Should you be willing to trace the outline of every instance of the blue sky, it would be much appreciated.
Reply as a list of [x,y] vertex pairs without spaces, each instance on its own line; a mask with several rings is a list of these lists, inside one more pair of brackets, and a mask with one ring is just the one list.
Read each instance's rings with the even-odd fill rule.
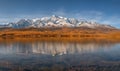
[[109,24],[120,28],[120,0],[0,0],[0,24],[5,24],[5,23],[17,21],[23,18],[27,18],[29,19],[39,17],[50,16],[54,14],[56,15],[60,15],[62,16],[75,18],[80,19],[85,19],[94,21],[105,24]]

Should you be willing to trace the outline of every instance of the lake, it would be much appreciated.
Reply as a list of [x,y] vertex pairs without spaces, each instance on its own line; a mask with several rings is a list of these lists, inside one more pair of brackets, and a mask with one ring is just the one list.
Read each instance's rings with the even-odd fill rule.
[[26,41],[3,41],[1,42],[0,43],[0,71],[89,71],[120,71],[120,43],[114,42],[77,42],[73,42],[55,41],[30,41],[24,42]]

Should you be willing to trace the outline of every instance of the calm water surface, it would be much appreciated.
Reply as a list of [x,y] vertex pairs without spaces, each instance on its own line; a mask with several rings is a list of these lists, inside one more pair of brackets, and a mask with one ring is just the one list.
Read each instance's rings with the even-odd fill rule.
[[89,71],[120,71],[120,43],[100,42],[83,42],[85,43],[77,42],[57,42],[53,41],[49,42],[45,41],[37,41],[23,42],[17,41],[11,42],[3,41],[5,42],[0,42],[0,71]]

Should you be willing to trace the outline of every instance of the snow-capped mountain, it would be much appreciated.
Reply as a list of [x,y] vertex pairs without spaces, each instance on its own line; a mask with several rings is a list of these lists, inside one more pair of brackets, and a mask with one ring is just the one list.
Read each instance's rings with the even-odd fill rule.
[[47,27],[80,27],[95,28],[107,28],[111,29],[115,28],[109,25],[101,24],[99,24],[95,22],[91,22],[83,20],[82,22],[82,20],[78,20],[73,18],[68,18],[60,16],[59,16],[54,15],[50,17],[46,17],[33,19],[29,20],[31,19],[22,19],[15,23],[10,23],[7,25],[8,27],[17,28],[27,28],[32,27],[36,28]]

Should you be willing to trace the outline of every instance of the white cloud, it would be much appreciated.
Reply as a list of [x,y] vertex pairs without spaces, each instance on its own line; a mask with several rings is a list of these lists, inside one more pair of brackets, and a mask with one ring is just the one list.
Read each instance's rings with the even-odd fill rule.
[[82,12],[75,13],[75,16],[78,18],[83,18],[87,20],[92,20],[97,21],[102,19],[103,15],[103,13],[98,11],[80,11]]
[[53,11],[52,14],[55,15],[66,16],[67,15],[66,11],[62,8],[61,9]]
[[79,19],[82,18],[88,20],[89,21],[93,21],[103,24],[108,24],[113,26],[118,27],[120,28],[120,16],[114,15],[109,16],[111,15],[107,16],[109,15],[106,14],[102,12],[98,11],[84,11],[76,13],[75,12],[75,16]]
[[120,17],[118,16],[113,15],[115,16],[110,16],[103,20],[102,23],[109,24],[120,28],[120,19],[119,21]]

